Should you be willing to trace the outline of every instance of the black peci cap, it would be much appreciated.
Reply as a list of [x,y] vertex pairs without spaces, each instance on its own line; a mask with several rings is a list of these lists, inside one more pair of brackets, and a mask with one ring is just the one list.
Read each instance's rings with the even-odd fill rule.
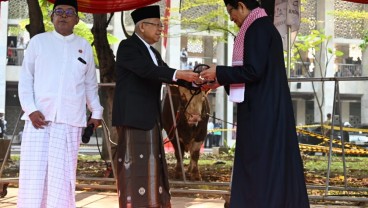
[[152,6],[142,7],[135,10],[131,13],[131,16],[135,24],[141,20],[149,18],[160,18],[160,9],[159,5],[154,5]]
[[61,5],[67,5],[71,6],[75,8],[76,12],[78,12],[78,5],[77,0],[55,0],[53,10],[54,10],[56,6]]

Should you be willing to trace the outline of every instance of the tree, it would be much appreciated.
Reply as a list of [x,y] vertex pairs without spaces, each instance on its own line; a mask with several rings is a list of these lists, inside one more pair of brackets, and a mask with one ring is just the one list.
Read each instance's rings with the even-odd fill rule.
[[[321,32],[317,30],[312,30],[310,35],[304,36],[298,36],[298,42],[295,43],[294,47],[294,52],[298,53],[295,57],[299,57],[305,68],[307,68],[305,62],[309,62],[302,59],[302,57],[300,53],[301,51],[306,52],[311,49],[315,52],[310,53],[313,57],[313,60],[316,66],[315,69],[318,70],[321,77],[326,77],[327,68],[331,61],[334,56],[341,56],[344,54],[340,51],[331,49],[327,47],[329,42],[332,38],[332,36],[328,36]],[[322,107],[324,106],[325,98],[325,83],[326,82],[322,81],[321,89],[322,89],[321,97],[319,97],[316,91],[315,86],[313,81],[312,86],[314,95],[320,112],[320,117],[321,125],[323,122],[323,116]],[[308,70],[307,73],[308,77],[312,77],[310,72]],[[323,55],[325,55],[325,59],[322,58]],[[322,60],[326,60],[323,64]]]
[[[92,31],[94,39],[94,43],[97,53],[98,61],[99,59],[100,79],[101,83],[110,83],[114,82],[114,71],[115,63],[113,51],[111,49],[109,43],[107,39],[107,14],[94,14],[93,19],[94,21]],[[101,101],[104,108],[104,116],[108,129],[113,130],[111,122],[112,118],[112,110],[114,94],[114,87],[102,87],[101,90]],[[112,130],[111,138],[115,141],[117,140],[117,132]],[[104,146],[103,156],[107,159],[106,145],[105,143]]]
[[30,37],[32,37],[37,34],[45,32],[45,28],[44,28],[42,12],[40,7],[40,4],[43,4],[44,4],[46,0],[40,0],[40,3],[39,5],[39,3],[38,0],[27,0],[28,8],[29,10],[30,24],[26,26],[27,31],[30,33]]
[[368,44],[368,31],[367,29],[364,33],[363,39],[363,43],[359,45],[362,50],[365,50],[367,48]]
[[[305,61],[301,57],[300,50],[305,52],[310,49],[314,49],[316,53],[312,53],[314,62],[316,63],[316,69],[318,70],[322,77],[326,77],[326,69],[329,64],[332,57],[335,56],[343,56],[343,52],[329,48],[327,47],[328,43],[332,38],[331,36],[327,36],[322,32],[316,30],[312,30],[310,34],[305,36],[298,36],[298,41],[293,49],[295,57],[300,59],[304,65],[303,68],[306,68]],[[332,11],[328,12],[329,15],[333,15],[337,18],[340,18],[346,20],[350,20],[355,29],[360,30],[361,28],[361,24],[359,21],[368,19],[368,12],[364,11],[358,11],[342,10],[344,11],[337,10]],[[324,98],[325,92],[324,87],[325,83],[322,81],[322,93],[320,98],[317,96],[313,81],[312,85],[317,104],[321,115],[321,123],[323,123],[323,119],[322,108],[324,105]],[[361,50],[365,50],[368,43],[368,31],[364,29],[360,31],[363,41],[360,45]],[[313,26],[316,23],[312,23],[307,19],[302,17],[302,22],[307,23],[311,23]],[[325,56],[324,63],[321,62],[323,53]],[[308,71],[307,75],[310,77],[311,75]],[[304,8],[302,6],[302,11]]]
[[[239,29],[233,24],[229,26],[227,23],[229,21],[229,17],[227,13],[222,0],[198,0],[196,1],[184,1],[181,6],[180,12],[184,14],[190,10],[197,9],[202,12],[197,15],[195,16],[191,16],[188,18],[182,18],[180,24],[181,22],[182,27],[186,28],[190,28],[196,31],[218,31],[226,33],[230,33],[231,35],[235,37],[235,34]],[[210,12],[207,8],[211,8]],[[208,11],[204,13],[203,11]]]

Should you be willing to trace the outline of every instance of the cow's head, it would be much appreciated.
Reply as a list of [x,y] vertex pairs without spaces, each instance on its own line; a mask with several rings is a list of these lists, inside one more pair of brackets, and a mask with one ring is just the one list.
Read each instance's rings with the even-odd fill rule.
[[197,125],[199,121],[201,121],[203,116],[207,115],[203,115],[202,111],[205,106],[204,103],[206,94],[202,91],[198,94],[194,95],[193,96],[194,92],[187,89],[183,87],[179,87],[179,89],[181,100],[181,106],[183,111],[185,110],[184,114],[186,118],[187,123],[191,126]]

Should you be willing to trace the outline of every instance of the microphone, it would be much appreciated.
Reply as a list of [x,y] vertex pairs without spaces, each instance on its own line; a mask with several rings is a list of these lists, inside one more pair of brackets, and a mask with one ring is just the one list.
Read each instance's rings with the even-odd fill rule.
[[[84,130],[84,132],[82,136],[82,142],[84,143],[88,143],[90,141],[90,137],[91,137],[93,133],[94,125],[93,123],[89,124]],[[90,114],[88,120],[90,120],[92,115],[93,114]]]
[[94,125],[92,122],[91,124],[90,124],[85,128],[84,133],[82,136],[82,142],[85,143],[89,143],[90,139],[90,137],[91,137],[93,133]]

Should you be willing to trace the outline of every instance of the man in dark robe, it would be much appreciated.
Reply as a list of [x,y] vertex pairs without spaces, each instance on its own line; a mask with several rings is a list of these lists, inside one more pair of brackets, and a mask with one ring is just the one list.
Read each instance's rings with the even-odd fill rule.
[[303,166],[299,150],[294,117],[290,93],[288,85],[284,60],[282,40],[280,35],[263,9],[259,7],[259,3],[255,0],[224,0],[225,4],[231,20],[241,28],[234,42],[233,59],[233,66],[213,66],[209,69],[201,72],[200,77],[209,80],[217,79],[217,83],[208,86],[214,88],[224,85],[231,101],[237,102],[237,131],[235,157],[231,191],[230,208],[308,208],[309,204],[303,171]]

